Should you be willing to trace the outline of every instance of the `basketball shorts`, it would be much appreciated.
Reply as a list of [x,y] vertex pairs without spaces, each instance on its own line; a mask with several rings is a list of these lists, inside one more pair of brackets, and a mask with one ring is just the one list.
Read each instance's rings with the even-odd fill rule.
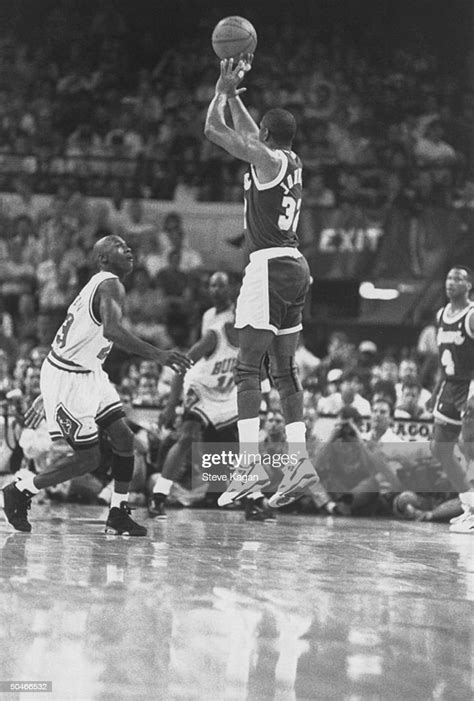
[[186,390],[184,398],[184,418],[191,413],[193,419],[198,417],[204,426],[211,425],[216,429],[220,429],[233,423],[237,420],[237,394],[235,388],[229,395],[214,397],[211,392],[206,386],[193,382]]
[[125,415],[118,393],[101,367],[93,371],[75,370],[67,371],[52,365],[50,360],[46,357],[41,370],[40,384],[48,430],[52,440],[65,439],[73,449],[78,450],[93,447],[99,443],[98,428],[104,428]]
[[305,298],[310,286],[310,273],[307,261],[297,249],[287,248],[268,248],[250,254],[250,262],[246,267],[240,292],[237,301],[235,327],[242,328],[248,325],[256,329],[269,330],[278,335],[294,333],[302,330],[302,317]]
[[433,417],[439,422],[445,423],[458,426],[462,426],[462,420],[470,390],[471,380],[456,380],[448,379],[443,381],[437,395],[433,412]]

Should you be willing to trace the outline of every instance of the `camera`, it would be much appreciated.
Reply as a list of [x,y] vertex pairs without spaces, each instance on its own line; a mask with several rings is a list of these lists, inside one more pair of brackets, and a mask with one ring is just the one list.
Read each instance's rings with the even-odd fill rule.
[[344,440],[348,440],[352,439],[356,437],[356,432],[350,420],[344,420],[340,422],[339,430],[337,432],[335,437]]

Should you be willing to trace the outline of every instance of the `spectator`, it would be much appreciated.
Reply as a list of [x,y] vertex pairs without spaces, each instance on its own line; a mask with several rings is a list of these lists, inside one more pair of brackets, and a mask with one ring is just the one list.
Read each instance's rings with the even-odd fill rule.
[[0,258],[0,278],[2,281],[0,285],[0,292],[3,297],[4,305],[5,310],[16,317],[18,309],[19,300],[22,294],[30,293],[34,290],[35,272],[33,265],[25,259],[25,253],[22,246],[22,239],[18,236],[14,236],[7,243],[7,251],[5,257]]
[[5,311],[3,298],[4,297],[0,296],[0,333],[6,338],[10,338],[13,336],[14,326],[13,318],[11,314]]
[[189,276],[181,267],[181,255],[179,250],[171,250],[168,254],[168,264],[157,273],[156,280],[156,287],[161,290],[163,294],[171,300],[171,298],[176,302],[183,303],[189,296]]
[[162,251],[160,245],[160,238],[156,231],[141,234],[140,240],[140,244],[136,247],[135,252],[137,264],[146,269],[151,279],[155,281],[157,275],[167,264],[168,260]]
[[[414,380],[419,382],[418,371],[418,366],[415,360],[409,359],[405,359],[400,362],[398,373],[399,381],[395,386],[397,394],[397,403],[401,403],[402,399],[403,387],[407,380]],[[424,388],[420,385],[420,390],[418,400],[419,409],[424,410],[426,403],[430,400],[431,394],[429,391]]]
[[30,337],[37,337],[38,333],[38,312],[35,295],[28,293],[26,293],[21,295],[18,306],[18,313],[15,319],[14,328],[15,336],[20,343],[24,340]]
[[29,264],[35,268],[37,267],[40,261],[41,247],[34,227],[33,220],[28,216],[24,214],[19,216],[12,221],[13,225],[13,236],[22,251],[22,258],[23,262]]
[[424,409],[420,402],[421,393],[423,388],[417,379],[408,377],[401,384],[401,393],[394,413],[394,417],[414,420],[423,419],[431,419],[431,414],[425,409]]
[[453,147],[442,140],[443,132],[442,123],[438,120],[432,120],[426,127],[422,136],[418,137],[414,147],[414,153],[420,165],[443,165],[452,164],[456,159],[456,153]]
[[370,416],[370,405],[369,401],[360,395],[359,392],[361,387],[359,374],[355,371],[348,370],[341,376],[340,381],[339,391],[326,397],[321,398],[318,405],[318,412],[325,414],[335,415],[339,414],[343,407],[352,407],[358,411],[361,416],[366,417]]
[[301,381],[304,384],[307,379],[315,373],[320,363],[320,359],[306,348],[303,336],[300,332],[298,343],[295,355],[295,360]]
[[378,398],[372,401],[371,410],[371,429],[365,438],[368,442],[374,444],[387,443],[403,443],[403,439],[396,434],[391,427],[393,411],[392,405],[386,400]]
[[399,368],[397,362],[392,357],[387,357],[383,359],[379,369],[379,379],[391,382],[396,386],[396,385],[399,380]]
[[144,373],[139,376],[138,385],[132,396],[132,402],[133,406],[140,406],[157,407],[160,403],[160,398],[158,392],[158,384],[157,377],[153,374]]
[[373,404],[381,400],[388,402],[393,409],[395,407],[397,400],[397,394],[395,384],[389,380],[376,379],[372,386],[372,394],[371,403]]
[[179,269],[185,272],[202,267],[203,262],[200,254],[189,246],[184,230],[181,216],[175,212],[171,212],[166,215],[163,225],[163,230],[160,234],[160,247],[164,255],[169,257],[169,253],[173,250],[179,252]]
[[77,292],[77,275],[75,270],[65,259],[67,244],[66,239],[52,239],[49,244],[46,259],[39,265],[37,270],[38,296],[41,333],[51,341],[55,333],[65,316],[68,307]]
[[13,388],[13,383],[12,378],[10,374],[10,363],[9,358],[6,352],[0,347],[0,396],[4,397],[9,390]]
[[334,207],[336,202],[334,192],[326,186],[322,173],[318,172],[310,172],[309,177],[306,178],[305,185],[305,205],[311,207]]
[[37,198],[35,198],[31,181],[29,177],[22,175],[18,175],[14,180],[13,184],[15,192],[8,197],[8,204],[6,204],[8,216],[12,219],[22,216],[26,216],[33,222],[38,212],[38,206],[36,202]]
[[125,211],[125,216],[121,218],[117,225],[118,233],[133,245],[139,247],[142,239],[148,236],[155,236],[157,232],[156,226],[149,220],[144,210],[143,201],[139,198],[133,198],[127,203]]
[[322,385],[326,384],[327,373],[332,369],[344,369],[348,367],[352,364],[352,359],[353,350],[346,333],[341,331],[332,332],[328,340],[327,355],[323,357],[318,368],[318,375]]
[[387,507],[380,496],[381,484],[388,480],[398,487],[399,483],[388,466],[386,459],[380,453],[374,454],[360,432],[361,417],[353,408],[344,408],[341,412],[338,420],[328,439],[317,454],[315,465],[324,486],[337,506],[337,512],[347,515],[366,516],[387,512]]
[[119,234],[125,230],[125,222],[127,221],[126,212],[126,200],[123,185],[119,179],[113,179],[109,186],[109,197],[100,211],[99,216],[99,226],[110,233]]
[[146,269],[137,266],[128,280],[131,287],[125,300],[124,315],[126,322],[133,331],[142,338],[162,347],[170,347],[170,342],[166,332],[165,325],[168,301],[161,288],[154,287]]

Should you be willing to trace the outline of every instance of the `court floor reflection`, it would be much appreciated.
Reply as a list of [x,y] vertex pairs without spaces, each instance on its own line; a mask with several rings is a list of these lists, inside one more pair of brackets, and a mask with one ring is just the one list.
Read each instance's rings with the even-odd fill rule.
[[215,511],[172,511],[166,522],[150,522],[150,539],[121,539],[102,535],[102,509],[69,505],[37,508],[32,518],[33,534],[9,534],[1,525],[0,614],[0,679],[53,681],[53,700],[171,699],[314,700],[471,699],[473,694],[473,661],[474,538],[449,533],[445,526],[369,520],[327,519],[281,515],[275,525],[244,522],[242,513]]

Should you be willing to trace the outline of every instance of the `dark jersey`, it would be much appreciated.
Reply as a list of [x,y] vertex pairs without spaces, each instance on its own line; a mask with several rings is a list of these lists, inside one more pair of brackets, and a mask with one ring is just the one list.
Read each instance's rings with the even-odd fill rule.
[[437,340],[440,362],[446,379],[463,380],[469,380],[474,378],[474,339],[469,333],[468,318],[474,311],[474,304],[470,304],[447,321],[446,316],[446,306],[438,314],[438,321]]
[[279,173],[273,181],[263,184],[259,183],[254,166],[250,165],[244,177],[245,230],[248,248],[250,253],[260,249],[276,247],[297,247],[299,242],[296,234],[302,199],[302,163],[300,159],[294,152],[287,150],[279,150],[282,155],[282,165]]

